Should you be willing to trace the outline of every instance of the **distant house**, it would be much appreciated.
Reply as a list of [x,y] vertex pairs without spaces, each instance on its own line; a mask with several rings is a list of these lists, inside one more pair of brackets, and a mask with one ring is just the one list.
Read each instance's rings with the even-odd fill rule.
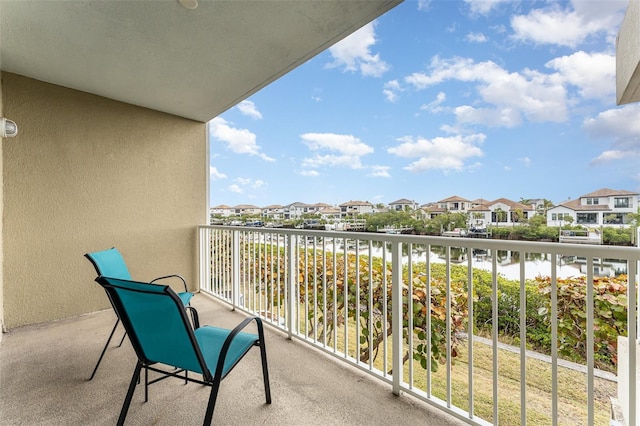
[[254,205],[250,205],[246,204],[248,205],[238,205],[232,208],[233,215],[237,216],[250,215],[261,215],[263,210],[259,207]]
[[342,217],[353,216],[363,214],[373,213],[374,207],[371,203],[364,201],[350,201],[339,205],[341,212]]
[[441,207],[434,203],[426,203],[421,206],[419,210],[426,212],[428,214],[428,218],[431,219],[435,218],[437,215],[442,214],[447,212],[447,210],[446,209]]
[[545,214],[545,210],[547,207],[545,204],[546,199],[528,199],[528,204],[535,210],[537,214]]
[[414,219],[421,220],[425,220],[432,219],[432,215],[429,209],[428,208],[420,207],[412,212],[411,215]]
[[210,210],[210,215],[213,216],[217,216],[228,217],[232,215],[233,215],[233,208],[229,206],[225,205],[217,205],[219,206],[211,207]]
[[308,214],[319,214],[319,211],[325,208],[334,208],[329,204],[324,203],[308,204],[300,202],[295,202],[290,204],[283,207],[283,214],[284,219],[299,219]]
[[450,212],[465,212],[469,210],[473,206],[471,201],[458,196],[453,196],[448,198],[441,200],[437,202],[438,207],[442,208]]
[[500,226],[512,225],[522,221],[531,217],[535,214],[535,210],[530,206],[504,198],[502,198],[489,202],[483,199],[481,203],[476,203],[468,210],[469,216],[469,228],[485,228],[489,225]]
[[308,205],[308,208],[307,213],[318,214],[321,210],[326,209],[332,209],[335,207],[331,205],[324,203],[315,203],[317,204],[312,204]]
[[567,217],[571,217],[571,223],[589,226],[615,226],[624,227],[630,222],[628,214],[638,212],[638,198],[640,193],[626,190],[615,190],[604,188],[581,196],[578,199],[565,201],[547,211],[547,224],[550,226],[560,226],[568,224]]
[[491,211],[488,206],[490,202],[474,205],[468,212],[469,216],[469,220],[468,222],[469,228],[476,229],[485,229],[491,221]]
[[407,210],[412,211],[418,209],[418,203],[414,201],[406,199],[400,199],[388,204],[390,210],[395,211],[403,211]]
[[472,208],[475,207],[484,207],[488,206],[491,202],[491,201],[481,198],[479,198],[472,201]]
[[335,207],[330,206],[320,209],[318,212],[323,220],[327,220],[340,219],[341,217],[341,211],[339,208],[335,208]]
[[288,205],[284,206],[283,210],[284,214],[284,219],[300,219],[303,215],[307,213],[309,209],[309,205],[301,202],[295,202]]
[[270,205],[262,208],[262,217],[277,220],[284,219],[284,206],[280,205]]

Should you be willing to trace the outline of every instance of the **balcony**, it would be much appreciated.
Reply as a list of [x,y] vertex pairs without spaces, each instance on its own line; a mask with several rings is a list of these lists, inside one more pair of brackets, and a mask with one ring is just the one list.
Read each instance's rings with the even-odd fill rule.
[[[550,318],[559,318],[563,277],[583,275],[586,282],[594,282],[605,264],[615,263],[616,273],[627,273],[626,320],[621,332],[634,342],[637,335],[637,279],[640,250],[633,248],[364,233],[215,226],[199,226],[200,292],[193,301],[203,322],[230,327],[246,314],[261,315],[267,325],[267,339],[274,405],[264,406],[258,360],[243,363],[223,384],[214,422],[231,425],[241,419],[244,424],[398,424],[527,424],[608,424],[613,400],[627,416],[626,424],[636,424],[637,382],[637,345],[628,346],[628,356],[618,353],[618,374],[596,368],[603,349],[597,329],[600,288],[585,285],[584,336],[577,344],[586,348],[584,362],[569,362],[561,356],[562,321],[550,322],[551,354],[540,354],[528,348],[526,313],[541,307],[528,307],[525,282],[533,275],[550,275]],[[3,387],[0,402],[0,424],[114,424],[136,359],[130,345],[109,349],[94,381],[86,381],[115,318],[110,309],[68,319],[14,329],[0,342],[0,377]],[[173,380],[150,386],[150,401],[144,404],[143,389],[138,389],[128,417],[128,424],[200,424],[209,392]],[[478,294],[483,269],[489,276],[491,322],[498,325],[500,308],[508,294],[499,288],[505,275],[520,282],[519,295],[509,301],[519,317],[520,342],[502,343],[494,326],[490,335],[477,336],[471,326],[484,300],[466,297],[467,292]],[[425,356],[427,348],[442,350],[437,357]],[[424,315],[426,300],[431,300],[431,315]],[[444,281],[437,277],[437,270],[444,268]],[[570,259],[581,259],[577,270]],[[467,270],[461,277],[459,267]]]
[[[135,363],[135,354],[127,340],[120,349],[116,347],[123,329],[119,328],[92,382],[87,380],[115,320],[113,310],[105,310],[73,318],[14,329],[0,342],[0,381],[2,388],[0,402],[0,425],[115,425]],[[373,380],[357,370],[341,364],[297,341],[290,341],[285,334],[274,328],[266,327],[266,337],[273,403],[269,406],[265,405],[258,351],[251,351],[244,362],[223,382],[214,415],[214,424],[278,424],[283,425],[394,424],[401,420],[405,424],[439,425],[454,425],[462,423],[411,397],[395,398],[388,386]],[[196,384],[185,384],[177,380],[166,380],[149,387],[149,402],[145,403],[142,385],[136,390],[127,418],[128,425],[201,425],[210,390]],[[244,314],[231,311],[226,304],[215,301],[207,295],[197,294],[192,303],[199,311],[203,323],[232,327],[240,321]]]
[[[343,232],[234,228],[202,225],[199,229],[201,290],[226,301],[237,309],[261,317],[295,341],[304,342],[387,384],[395,395],[408,394],[470,424],[607,424],[612,416],[612,404],[624,413],[627,424],[636,424],[636,345],[631,345],[627,354],[617,350],[628,340],[636,341],[638,323],[636,286],[640,252],[637,248],[453,238]],[[626,293],[616,296],[622,302],[624,314],[612,342],[604,342],[600,331],[604,326],[600,300],[615,297],[603,288],[599,275],[618,274]],[[532,315],[546,316],[549,325],[545,337],[551,349],[546,354],[534,352],[528,331]],[[571,308],[577,324],[567,325],[567,277],[579,277],[584,284],[576,292],[583,291],[583,306]],[[530,304],[528,281],[537,276],[546,276],[548,303]],[[505,306],[518,318],[510,327],[517,330],[514,340],[506,345],[499,337]],[[562,355],[567,349],[566,327],[574,327],[579,335],[570,345],[584,349],[582,358],[569,361]],[[476,321],[489,304],[489,335],[477,336]],[[614,368],[600,369],[603,352],[618,361]],[[505,291],[503,279],[507,276],[516,282],[516,295]],[[431,315],[427,315],[427,300],[431,301]]]

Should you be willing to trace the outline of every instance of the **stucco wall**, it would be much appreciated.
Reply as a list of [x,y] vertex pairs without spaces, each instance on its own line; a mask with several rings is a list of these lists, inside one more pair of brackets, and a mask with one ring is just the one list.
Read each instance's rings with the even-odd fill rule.
[[[0,341],[2,340],[2,336],[4,329],[4,312],[3,307],[4,305],[3,290],[3,229],[0,223]],[[0,138],[2,145],[0,148],[0,188],[3,188],[3,161],[4,139]],[[2,74],[0,74],[0,117],[4,117],[3,109],[2,82]],[[3,197],[0,197],[0,218],[3,218]]]
[[19,136],[3,140],[4,190],[4,317],[7,328],[72,316],[109,307],[104,291],[94,282],[95,270],[84,257],[84,253],[116,246],[123,254],[133,277],[142,280],[177,272],[187,279],[192,290],[196,285],[196,226],[207,219],[206,193],[207,167],[205,124],[134,106],[4,72],[2,92],[4,111],[19,125]]
[[619,31],[616,43],[616,92],[618,104],[625,104],[635,102],[640,102],[640,0],[629,0],[628,6],[622,23]]

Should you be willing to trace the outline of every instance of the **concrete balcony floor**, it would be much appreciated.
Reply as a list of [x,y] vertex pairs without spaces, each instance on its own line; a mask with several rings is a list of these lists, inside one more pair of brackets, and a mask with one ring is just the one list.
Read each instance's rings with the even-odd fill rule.
[[[121,348],[116,348],[123,331],[120,325],[93,381],[87,381],[116,318],[111,309],[68,319],[13,329],[0,341],[0,425],[115,425],[135,364],[135,354],[127,339]],[[284,334],[269,327],[265,328],[273,404],[265,405],[258,349],[253,349],[222,383],[213,420],[214,424],[237,425],[374,425],[414,424],[446,426],[465,423],[409,396],[393,396],[390,386],[301,342],[288,340]],[[127,418],[127,425],[202,425],[210,388],[169,378],[149,387],[149,402],[144,403],[144,387],[138,384]],[[231,328],[242,320],[243,314],[230,311],[229,306],[198,293],[192,303],[199,311],[202,324],[212,324]]]

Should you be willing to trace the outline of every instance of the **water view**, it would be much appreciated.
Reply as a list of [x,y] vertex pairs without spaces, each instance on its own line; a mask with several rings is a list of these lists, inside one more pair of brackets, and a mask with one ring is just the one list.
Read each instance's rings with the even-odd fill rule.
[[[551,254],[527,253],[524,260],[525,279],[533,279],[540,276],[551,276],[552,267]],[[508,279],[520,280],[520,251],[495,250],[495,254],[497,258],[497,272]],[[563,279],[571,277],[587,276],[587,259],[576,256],[560,256],[556,263],[556,276]],[[614,259],[594,259],[594,277],[612,277],[627,273],[627,265],[625,261]],[[491,272],[492,268],[492,250],[473,249],[472,262],[472,267]],[[466,265],[468,257],[467,250],[463,248],[451,248],[451,264]],[[429,256],[430,263],[446,263],[445,248],[432,246]],[[413,247],[412,262],[426,262],[425,247]],[[368,241],[361,241],[357,248],[359,256],[369,256]],[[383,248],[379,242],[373,242],[372,257],[383,257]],[[355,241],[347,240],[347,252],[356,253],[356,246]],[[328,252],[333,250],[332,239],[327,239],[325,247]],[[340,252],[344,250],[344,241],[339,241],[336,249]],[[406,253],[403,257],[403,263],[408,263],[409,257]],[[390,251],[387,249],[387,259],[390,259]]]

